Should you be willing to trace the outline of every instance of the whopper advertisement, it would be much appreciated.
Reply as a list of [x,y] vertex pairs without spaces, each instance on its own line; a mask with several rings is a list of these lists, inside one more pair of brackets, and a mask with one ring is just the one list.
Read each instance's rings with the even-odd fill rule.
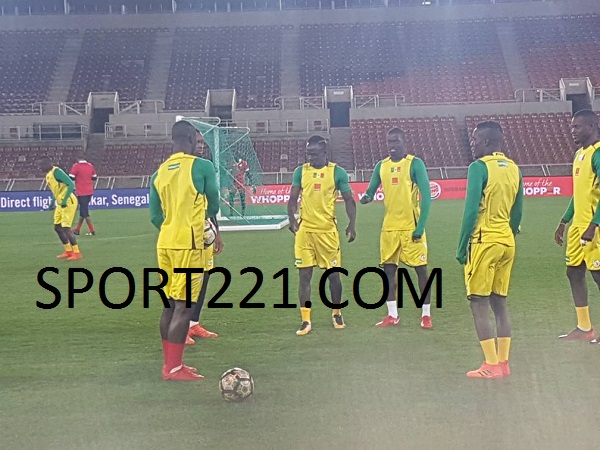
[[[145,208],[149,205],[149,194],[147,189],[116,189],[112,190],[97,190],[90,204],[93,209]],[[33,211],[39,211],[49,208],[51,197],[49,191],[17,191],[17,192],[0,192],[0,212]],[[572,196],[572,177],[562,177],[524,177],[524,195],[530,197]],[[249,187],[246,197],[248,205],[278,205],[288,203],[291,186],[287,185],[266,185],[258,186],[254,194]],[[432,199],[436,200],[451,199],[464,199],[466,194],[466,179],[453,179],[451,180],[434,180],[430,181]],[[356,202],[366,193],[369,183],[363,182],[350,183]],[[375,195],[374,201],[383,201],[384,195],[380,188]]]
[[[572,196],[572,182],[571,177],[524,177],[524,195],[532,197],[561,196]],[[248,192],[247,197],[247,202],[254,205],[281,204],[288,202],[291,187],[287,185],[258,186],[255,194]],[[453,179],[451,180],[431,180],[430,183],[432,199],[464,199],[466,195],[467,179]],[[356,201],[360,200],[367,190],[369,183],[363,182],[350,183]],[[375,194],[374,201],[383,201],[384,195],[380,187]],[[337,201],[342,201],[340,196]]]

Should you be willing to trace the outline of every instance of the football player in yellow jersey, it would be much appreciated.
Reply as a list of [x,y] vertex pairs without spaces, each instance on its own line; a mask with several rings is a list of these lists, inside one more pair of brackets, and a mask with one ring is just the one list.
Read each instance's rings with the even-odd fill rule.
[[62,169],[53,165],[49,157],[43,157],[38,164],[41,170],[46,172],[46,181],[55,203],[54,220],[54,228],[60,239],[64,247],[64,252],[57,256],[58,259],[79,260],[82,256],[76,238],[71,228],[74,220],[78,204],[77,199],[73,192],[75,188],[74,182],[71,179]]
[[[386,327],[400,324],[397,307],[396,271],[400,262],[416,270],[421,295],[428,281],[427,256],[427,249],[425,229],[431,203],[431,194],[429,180],[425,165],[421,159],[407,154],[404,139],[404,132],[397,127],[388,131],[386,139],[390,157],[378,162],[374,169],[370,184],[365,194],[361,199],[361,204],[371,203],[380,184],[383,188],[385,212],[380,237],[380,262],[388,279],[389,291],[387,302],[388,315],[375,326]],[[422,308],[421,327],[425,329],[432,329],[430,306],[431,297],[428,291]],[[419,203],[419,193],[421,198]]]
[[[465,207],[456,257],[460,264],[464,264],[465,284],[474,320],[475,329],[486,360],[479,369],[467,373],[467,377],[492,379],[510,376],[509,355],[511,339],[511,328],[506,299],[509,290],[510,278],[515,255],[515,236],[518,232],[522,215],[523,195],[522,175],[517,165],[502,153],[503,133],[501,126],[495,122],[484,122],[477,125],[473,133],[471,145],[477,160],[469,166]],[[494,314],[497,329],[495,334],[489,320],[490,305]]]
[[[216,226],[217,234],[214,243],[205,249],[205,272],[203,278],[201,290],[197,301],[193,306],[193,311],[189,326],[188,334],[186,338],[186,345],[195,345],[194,337],[203,338],[217,338],[218,334],[204,328],[200,323],[200,316],[204,303],[207,291],[210,275],[209,271],[214,267],[214,257],[222,252],[224,245],[216,217],[208,219]],[[201,133],[197,131],[197,154],[201,157],[210,160],[210,152],[205,143]]]
[[598,229],[600,222],[600,209],[598,205],[600,198],[600,186],[599,182],[600,166],[600,137],[598,116],[592,110],[581,110],[573,116],[571,130],[574,141],[579,148],[575,154],[573,166],[573,196],[566,211],[555,232],[555,239],[558,245],[562,245],[566,224],[572,220],[568,233],[566,252],[567,275],[570,283],[577,316],[577,327],[572,331],[558,337],[570,340],[584,339],[596,344],[600,343],[600,339],[596,337],[591,322],[588,304],[588,291],[585,278],[587,269],[591,272],[593,280],[600,286],[600,233]]
[[[160,230],[157,243],[157,255],[159,268],[165,271],[168,277],[164,291],[169,299],[169,307],[164,309],[160,324],[164,361],[162,375],[164,380],[195,380],[204,378],[193,368],[182,363],[185,344],[193,309],[186,306],[187,295],[191,295],[190,302],[196,302],[200,293],[203,275],[199,273],[181,273],[180,269],[204,269],[206,264],[204,248],[204,235],[205,217],[215,217],[219,208],[219,194],[214,166],[210,161],[193,156],[197,144],[195,127],[185,121],[180,121],[175,123],[172,129],[174,152],[158,169],[152,176],[150,182],[150,220]],[[191,286],[187,286],[190,279]]]
[[[355,241],[356,205],[349,185],[347,171],[335,164],[327,161],[327,140],[320,136],[313,136],[307,141],[306,152],[308,162],[294,170],[291,192],[288,204],[289,228],[295,235],[295,265],[299,270],[300,285],[299,290],[302,324],[295,334],[304,336],[311,331],[311,281],[314,265],[324,269],[341,267],[341,259],[340,242],[335,215],[335,204],[338,190],[343,198],[349,223],[345,231],[349,242]],[[335,272],[328,276],[332,304],[341,304],[342,286],[339,273]],[[334,329],[344,329],[345,325],[340,309],[332,309],[332,318]],[[295,219],[300,195],[302,194],[299,220]]]

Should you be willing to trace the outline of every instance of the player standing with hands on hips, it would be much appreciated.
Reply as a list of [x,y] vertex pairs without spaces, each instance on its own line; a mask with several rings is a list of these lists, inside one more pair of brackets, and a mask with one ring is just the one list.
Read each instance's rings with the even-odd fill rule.
[[599,206],[600,194],[600,136],[598,115],[590,110],[583,110],[574,114],[571,125],[571,131],[574,142],[580,147],[575,154],[573,165],[573,195],[566,211],[555,232],[555,241],[562,246],[566,224],[572,220],[568,233],[566,252],[567,276],[569,280],[577,316],[577,327],[570,332],[559,336],[560,339],[571,340],[588,340],[594,344],[600,344],[600,338],[596,337],[591,322],[588,303],[588,291],[585,277],[588,269],[595,283],[600,287],[600,235],[598,229],[600,222],[600,210]]
[[[294,253],[295,257],[295,265],[299,270],[300,285],[299,290],[302,323],[296,334],[300,336],[308,334],[311,330],[311,281],[314,265],[326,269],[341,267],[340,241],[335,214],[335,206],[338,190],[342,195],[349,220],[349,223],[345,231],[349,242],[355,241],[356,206],[349,183],[347,172],[339,166],[328,161],[326,139],[320,136],[313,136],[307,142],[306,151],[307,163],[295,168],[288,207],[289,228],[295,235]],[[341,303],[342,285],[339,272],[335,272],[328,276],[332,303],[337,305]],[[340,309],[332,309],[332,321],[335,329],[342,329],[346,327]],[[296,218],[300,194],[302,194],[299,222]]]
[[[380,237],[380,262],[387,277],[389,288],[387,303],[388,315],[375,326],[382,327],[400,325],[400,320],[397,308],[397,299],[396,272],[400,262],[415,269],[421,295],[426,287],[429,275],[427,265],[427,247],[425,229],[431,205],[431,194],[429,180],[424,162],[415,156],[407,154],[404,139],[404,132],[397,127],[388,131],[386,139],[390,157],[376,163],[369,187],[360,201],[363,204],[371,203],[380,184],[383,188],[385,212]],[[431,296],[429,290],[422,306],[421,328],[426,329],[433,329],[430,310]]]

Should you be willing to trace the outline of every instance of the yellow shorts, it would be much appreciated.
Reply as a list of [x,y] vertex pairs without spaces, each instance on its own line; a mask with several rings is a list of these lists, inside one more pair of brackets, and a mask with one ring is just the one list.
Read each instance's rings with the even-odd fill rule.
[[305,231],[300,227],[296,234],[294,247],[295,261],[296,268],[305,268],[317,266],[323,269],[327,269],[341,266],[341,256],[339,234],[337,230],[330,232],[320,233]]
[[419,242],[412,242],[412,231],[382,231],[380,235],[380,254],[381,264],[393,264],[398,265],[400,262],[408,266],[413,267],[421,266],[427,264],[427,250],[426,235],[424,234]]
[[591,242],[589,242],[584,246],[581,245],[580,240],[582,235],[587,228],[571,226],[568,230],[566,253],[566,266],[578,266],[585,262],[588,270],[600,270],[600,232],[597,227],[594,238]]
[[53,221],[53,225],[59,225],[65,228],[70,228],[72,225],[77,211],[78,203],[77,199],[73,196],[68,200],[66,208],[62,208],[59,204],[55,206]]
[[214,245],[211,245],[203,251],[204,255],[205,264],[204,267],[206,271],[208,271],[214,267]]
[[[183,273],[175,273],[173,269],[184,268],[188,268],[205,269],[205,258],[203,250],[169,249],[161,249],[157,249],[158,263],[159,268],[165,271],[168,276],[168,280],[167,284],[163,290],[168,297],[177,300],[186,301],[186,277],[190,275]],[[197,302],[201,287],[203,278],[203,274],[191,273],[191,302]]]
[[515,247],[510,247],[503,244],[495,243],[472,243],[469,249],[468,258],[465,267],[465,283],[467,291],[467,296],[473,296],[488,297],[493,293],[502,296],[507,296],[509,288],[511,272],[515,256]]

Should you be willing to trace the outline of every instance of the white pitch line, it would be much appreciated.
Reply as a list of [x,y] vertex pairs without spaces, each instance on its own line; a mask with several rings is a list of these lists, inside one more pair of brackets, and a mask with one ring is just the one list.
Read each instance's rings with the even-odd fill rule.
[[[100,238],[92,236],[86,236],[92,241],[109,241],[122,240],[136,238],[145,237],[154,235],[154,233],[146,233],[148,234],[143,234],[127,236],[103,237]],[[28,242],[28,245],[56,245],[57,241],[48,242],[50,241],[46,241],[44,242]],[[0,246],[0,248],[9,248],[14,247],[14,243],[10,245],[6,245]],[[80,241],[80,239],[77,240]]]

